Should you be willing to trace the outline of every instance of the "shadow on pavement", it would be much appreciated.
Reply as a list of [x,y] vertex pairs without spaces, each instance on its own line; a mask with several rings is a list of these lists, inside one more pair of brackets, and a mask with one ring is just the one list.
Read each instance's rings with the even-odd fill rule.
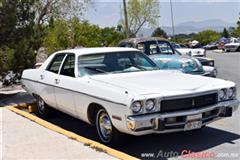
[[[233,141],[240,138],[240,135],[236,134],[230,132],[209,127],[205,127],[204,129],[196,131],[183,132],[166,134],[155,134],[137,137],[133,136],[127,136],[125,140],[126,144],[120,147],[114,149],[118,150],[141,159],[152,159],[150,158],[146,158],[142,157],[142,154],[147,153],[154,153],[155,157],[160,153],[161,154],[174,152],[175,154],[176,152],[180,155],[183,150],[191,150],[191,152],[200,152],[222,144],[227,143],[234,144]],[[65,129],[73,132],[77,134],[96,141],[99,141],[96,132],[95,127],[88,124],[65,114],[57,111],[56,116],[47,120],[48,121]],[[159,158],[151,158],[154,159],[168,159],[161,157],[163,158],[157,157]],[[170,157],[174,155],[174,154],[167,156]]]
[[0,107],[6,106],[7,105],[11,105],[23,103],[33,103],[35,100],[31,95],[25,92],[18,92],[20,93],[8,94],[0,94]]

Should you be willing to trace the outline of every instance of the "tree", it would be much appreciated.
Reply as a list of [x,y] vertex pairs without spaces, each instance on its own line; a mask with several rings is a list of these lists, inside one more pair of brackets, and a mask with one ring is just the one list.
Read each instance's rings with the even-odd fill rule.
[[[10,0],[12,1],[6,0],[2,0],[0,8],[0,29],[1,27],[0,34],[0,47],[1,51],[0,56],[7,57],[7,58],[3,58],[4,64],[7,65],[2,67],[6,70],[11,69],[15,71],[22,70],[20,69],[31,67],[33,63],[32,59],[34,56],[33,42],[34,38],[33,37],[34,33],[33,26],[34,26],[35,12],[32,8],[35,3],[35,0]],[[8,58],[12,56],[12,54],[14,58]]]
[[229,38],[229,33],[227,29],[225,27],[222,33],[222,37]]
[[159,27],[155,29],[152,34],[153,37],[160,37],[167,38],[167,33]]
[[76,18],[72,18],[74,19],[66,20],[58,20],[54,21],[51,28],[49,28],[48,33],[45,37],[44,40],[44,47],[48,48],[48,53],[52,53],[57,50],[71,48],[80,47],[78,46],[84,47],[88,47],[115,46],[120,40],[124,38],[124,34],[113,27],[100,28],[99,26],[90,24],[86,21],[81,22]]
[[[36,51],[40,48],[42,44],[45,39],[46,35],[57,39],[50,39],[53,43],[57,43],[52,47],[61,48],[65,48],[73,45],[72,41],[69,37],[71,36],[69,31],[68,24],[63,24],[63,27],[61,29],[61,23],[56,20],[62,19],[70,19],[75,16],[79,17],[85,10],[86,6],[91,0],[0,0],[0,64],[1,66],[0,73],[9,70],[20,71],[26,68],[33,67],[35,62],[35,57]],[[49,30],[52,30],[54,21],[60,25],[57,31],[59,32],[57,38],[55,35],[51,35]],[[64,35],[60,35],[61,32]]]
[[[128,22],[130,35],[132,37],[136,36],[139,30],[145,25],[151,26],[155,26],[157,25],[157,21],[160,16],[159,13],[159,4],[158,0],[129,0],[128,3],[127,9],[129,24]],[[125,29],[126,31],[126,28]]]
[[203,45],[205,45],[211,42],[217,41],[221,36],[218,32],[210,30],[206,30],[201,32],[200,32],[193,36],[193,40],[194,39],[198,41]]
[[49,21],[51,18],[58,19],[70,19],[74,17],[81,17],[83,14],[86,8],[87,4],[89,4],[91,0],[40,0],[35,4],[35,8],[37,12],[36,17],[37,24],[42,24]]
[[237,24],[236,28],[233,29],[231,36],[236,37],[240,37],[240,16],[238,22],[237,20]]

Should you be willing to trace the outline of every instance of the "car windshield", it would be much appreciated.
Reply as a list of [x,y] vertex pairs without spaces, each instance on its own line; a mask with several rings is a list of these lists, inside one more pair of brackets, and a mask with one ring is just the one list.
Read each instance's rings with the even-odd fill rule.
[[119,52],[107,53],[91,54],[87,55],[79,56],[78,61],[78,66],[79,76],[81,77],[86,75],[105,74],[123,73],[128,72],[149,71],[154,70],[158,70],[159,68],[152,60],[142,53],[140,52],[133,52],[130,51],[126,52]]
[[175,70],[180,70],[184,72],[184,73],[199,72],[199,71],[203,69],[202,68],[201,64],[198,64],[198,62],[194,60],[190,59],[174,59],[158,58],[153,58],[154,62],[158,65],[160,69]]
[[141,42],[137,44],[137,49],[142,50],[145,54],[149,55],[162,54],[174,54],[174,52],[169,42],[165,41],[157,40],[153,40],[151,41]]

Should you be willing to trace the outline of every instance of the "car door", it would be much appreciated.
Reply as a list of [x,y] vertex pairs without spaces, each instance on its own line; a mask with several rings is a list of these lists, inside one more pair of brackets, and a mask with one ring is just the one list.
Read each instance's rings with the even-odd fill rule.
[[74,94],[76,93],[75,88],[76,81],[75,74],[75,55],[73,54],[67,54],[62,65],[58,75],[57,76],[55,80],[55,95],[57,104],[57,108],[69,114],[74,116],[76,115],[75,108]]
[[46,68],[47,69],[43,70],[39,77],[39,87],[40,95],[44,100],[47,104],[55,108],[57,107],[56,102],[54,87],[56,82],[56,76],[57,76],[60,69],[60,67],[65,56],[65,54],[56,54],[53,58],[52,60]]

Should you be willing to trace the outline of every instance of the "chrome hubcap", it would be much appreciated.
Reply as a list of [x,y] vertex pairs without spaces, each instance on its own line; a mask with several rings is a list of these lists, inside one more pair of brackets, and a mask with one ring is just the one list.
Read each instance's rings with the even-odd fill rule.
[[106,114],[108,113],[102,112],[99,117],[99,127],[101,134],[105,140],[110,140],[112,135],[112,126],[109,116]]
[[39,97],[38,100],[38,109],[41,114],[43,114],[45,109],[45,104],[43,100],[41,100],[43,99]]

